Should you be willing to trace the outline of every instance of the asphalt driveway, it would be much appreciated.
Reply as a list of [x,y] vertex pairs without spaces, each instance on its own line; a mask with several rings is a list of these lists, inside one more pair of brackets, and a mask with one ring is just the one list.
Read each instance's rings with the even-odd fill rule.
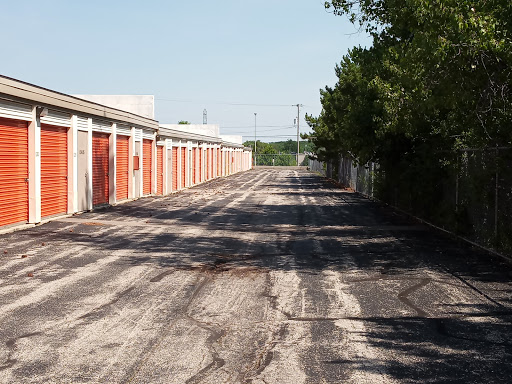
[[388,383],[512,383],[512,267],[501,260],[458,243],[351,192],[340,189],[308,171],[288,169],[258,169],[207,183],[171,196],[143,198],[102,211],[83,214],[0,236],[0,383]]

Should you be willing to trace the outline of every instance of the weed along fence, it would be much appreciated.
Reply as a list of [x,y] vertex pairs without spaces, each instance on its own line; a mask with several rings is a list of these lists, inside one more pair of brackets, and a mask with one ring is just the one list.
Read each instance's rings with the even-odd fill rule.
[[243,147],[241,138],[220,136],[218,125],[185,126],[160,124],[150,116],[110,107],[88,99],[71,96],[5,77],[0,76],[0,229],[27,223],[37,223],[52,217],[90,210],[95,207],[150,195],[165,195],[219,177],[251,169],[252,149]]
[[468,149],[443,155],[453,166],[443,171],[444,178],[435,181],[431,189],[435,195],[435,206],[422,210],[421,202],[411,201],[411,194],[398,182],[391,188],[384,188],[383,178],[387,176],[379,172],[378,164],[372,163],[361,165],[355,163],[352,159],[342,157],[336,162],[321,162],[311,159],[309,165],[311,170],[336,180],[341,184],[367,196],[376,198],[399,208],[446,230],[454,233],[469,241],[501,253],[512,255],[512,148],[486,148],[482,149]]

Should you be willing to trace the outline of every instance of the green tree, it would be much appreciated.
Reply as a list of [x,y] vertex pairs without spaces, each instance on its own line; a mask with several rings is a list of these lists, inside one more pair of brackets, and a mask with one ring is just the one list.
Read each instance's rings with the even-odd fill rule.
[[508,0],[471,1],[467,0],[374,0],[338,0],[325,3],[338,14],[345,14],[365,28],[374,38],[374,49],[382,51],[381,69],[391,76],[375,77],[374,84],[379,94],[379,102],[383,108],[385,129],[404,133],[413,139],[436,135],[440,141],[452,146],[481,146],[510,143],[511,138],[510,131],[503,123],[510,120],[510,98],[511,60],[510,21],[512,9]]
[[339,15],[346,15],[373,36],[373,46],[369,48],[355,48],[347,53],[336,67],[337,83],[320,91],[322,110],[319,116],[306,116],[312,132],[305,136],[314,146],[317,159],[328,161],[337,159],[341,155],[350,156],[357,162],[377,161],[380,165],[379,176],[381,197],[391,201],[399,191],[404,200],[401,205],[420,213],[430,213],[436,210],[438,192],[444,187],[438,181],[457,170],[455,150],[467,147],[511,146],[512,142],[512,131],[508,125],[511,119],[512,59],[511,24],[512,8],[508,0],[471,1],[467,0],[337,0],[326,2],[326,8]]

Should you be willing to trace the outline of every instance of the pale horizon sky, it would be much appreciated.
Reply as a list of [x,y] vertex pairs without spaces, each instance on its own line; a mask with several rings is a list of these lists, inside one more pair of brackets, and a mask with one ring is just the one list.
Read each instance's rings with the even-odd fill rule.
[[1,74],[57,91],[70,94],[147,94],[155,96],[155,118],[162,123],[177,123],[180,119],[201,125],[204,108],[208,113],[208,123],[220,124],[222,134],[240,134],[247,140],[254,140],[254,113],[257,113],[257,139],[268,142],[295,139],[296,133],[293,123],[298,109],[292,105],[301,104],[300,132],[310,131],[304,119],[304,113],[316,115],[320,113],[319,89],[336,83],[334,68],[348,50],[356,45],[369,46],[372,40],[342,17],[326,12],[321,0],[234,0],[181,2],[171,1],[69,1],[58,0],[13,2],[4,0],[0,20],[4,32]]

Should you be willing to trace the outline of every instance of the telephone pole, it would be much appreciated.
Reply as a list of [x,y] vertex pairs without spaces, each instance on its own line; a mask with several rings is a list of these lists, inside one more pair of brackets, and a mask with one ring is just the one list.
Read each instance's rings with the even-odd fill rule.
[[255,129],[254,146],[254,164],[256,167],[257,163],[256,148],[256,125],[257,127],[256,123],[257,113],[254,113],[255,121]]
[[301,104],[297,104],[298,113],[297,118],[297,153],[296,158],[297,162],[297,166],[299,166],[299,153],[300,149],[299,134],[300,129],[299,131],[300,122],[299,124],[300,118],[300,107],[302,106]]

